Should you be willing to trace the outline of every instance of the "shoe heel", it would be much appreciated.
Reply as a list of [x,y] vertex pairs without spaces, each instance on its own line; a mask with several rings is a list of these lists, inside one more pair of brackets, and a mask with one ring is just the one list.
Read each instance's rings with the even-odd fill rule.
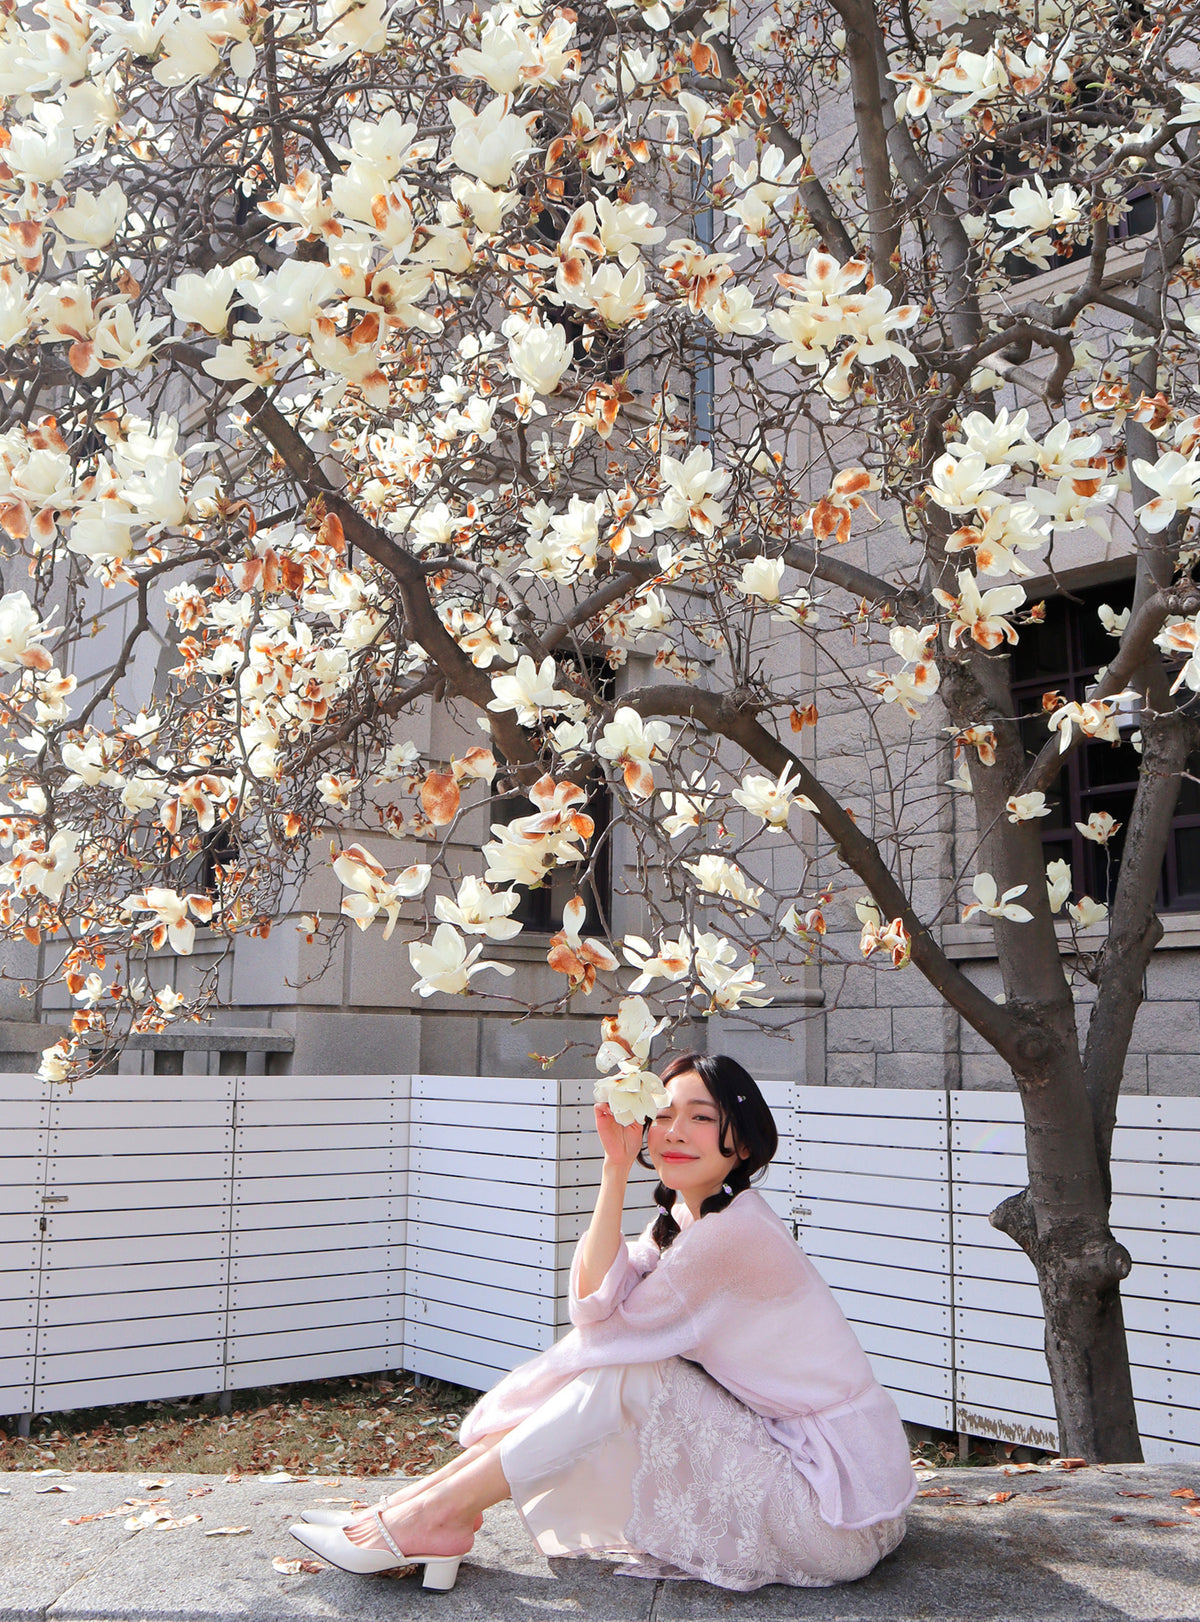
[[443,1559],[427,1560],[424,1564],[423,1587],[434,1591],[450,1591],[455,1587],[461,1557],[451,1557]]

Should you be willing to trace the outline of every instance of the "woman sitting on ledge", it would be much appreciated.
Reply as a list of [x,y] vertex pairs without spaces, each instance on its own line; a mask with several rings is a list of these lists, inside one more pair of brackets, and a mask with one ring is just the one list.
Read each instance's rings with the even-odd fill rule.
[[[353,1519],[312,1512],[319,1522],[292,1528],[301,1542],[340,1568],[364,1573],[424,1562],[426,1587],[450,1588],[488,1507],[510,1496],[543,1554],[611,1553],[627,1557],[634,1575],[693,1577],[736,1591],[774,1583],[821,1587],[861,1578],[900,1543],[916,1486],[900,1419],[824,1281],[751,1182],[777,1151],[777,1128],[756,1084],[736,1060],[687,1054],[672,1059],[661,1073],[670,1101],[647,1126],[620,1126],[606,1105],[595,1110],[605,1160],[595,1213],[575,1252],[569,1300],[573,1330],[553,1347],[517,1368],[481,1398],[462,1424],[462,1456]],[[630,1248],[620,1234],[626,1184],[644,1141],[662,1213]]]

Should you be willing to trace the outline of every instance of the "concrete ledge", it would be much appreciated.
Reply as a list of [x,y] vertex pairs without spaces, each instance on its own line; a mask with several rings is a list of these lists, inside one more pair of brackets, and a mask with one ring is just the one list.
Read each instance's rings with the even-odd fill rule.
[[[451,1595],[430,1595],[413,1579],[355,1578],[328,1567],[312,1573],[278,1571],[272,1560],[306,1557],[286,1531],[301,1509],[327,1500],[376,1498],[390,1483],[324,1476],[320,1483],[170,1474],[0,1475],[0,1622],[354,1622],[437,1617],[440,1622],[706,1622],[771,1622],[788,1617],[832,1622],[1195,1622],[1200,1613],[1200,1518],[1185,1513],[1200,1502],[1170,1497],[1172,1490],[1200,1484],[1197,1465],[1129,1466],[1010,1475],[994,1469],[945,1470],[923,1484],[902,1547],[861,1582],[825,1589],[765,1588],[749,1594],[732,1593],[697,1582],[654,1582],[624,1577],[613,1560],[545,1560],[534,1548],[510,1504],[490,1510]],[[111,1511],[127,1499],[164,1499],[177,1519],[196,1514],[200,1520],[175,1530],[126,1530],[126,1513],[70,1527],[64,1520]],[[250,1527],[240,1536],[205,1537],[204,1532],[224,1526]],[[38,1492],[55,1483],[71,1491]]]
[[[947,956],[955,960],[989,961],[998,957],[991,923],[973,924],[947,924],[940,930],[940,941]],[[1155,949],[1155,953],[1177,949],[1194,949],[1200,946],[1200,912],[1160,913],[1164,934]],[[1079,947],[1085,951],[1097,951],[1107,939],[1107,928],[1078,932]],[[1073,949],[1069,925],[1060,921],[1056,926],[1061,951],[1070,953]]]
[[143,1033],[132,1036],[125,1046],[132,1050],[179,1051],[292,1052],[295,1046],[294,1034],[286,1031],[261,1028],[227,1029],[202,1026],[192,1026],[185,1029],[168,1030],[158,1033]]
[[44,1024],[36,1021],[0,1020],[0,1053],[40,1054],[43,1049],[68,1036],[68,1026]]

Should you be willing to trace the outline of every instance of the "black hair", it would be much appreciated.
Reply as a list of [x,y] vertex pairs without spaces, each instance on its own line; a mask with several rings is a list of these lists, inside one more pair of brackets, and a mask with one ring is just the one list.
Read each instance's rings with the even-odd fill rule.
[[[701,1217],[722,1210],[766,1168],[778,1149],[778,1133],[772,1114],[756,1082],[737,1061],[726,1055],[706,1056],[693,1051],[672,1057],[659,1073],[664,1085],[684,1073],[693,1072],[698,1075],[717,1107],[719,1126],[718,1148],[733,1162],[721,1189],[701,1202]],[[653,1195],[661,1210],[651,1234],[660,1252],[665,1251],[681,1231],[671,1211],[676,1194],[659,1181]],[[644,1139],[638,1162],[649,1168]],[[736,1158],[740,1149],[744,1158]]]

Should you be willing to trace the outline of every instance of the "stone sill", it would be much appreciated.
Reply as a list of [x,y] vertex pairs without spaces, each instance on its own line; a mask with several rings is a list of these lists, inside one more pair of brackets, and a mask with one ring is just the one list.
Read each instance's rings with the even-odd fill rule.
[[[945,925],[941,932],[941,943],[946,956],[954,960],[992,961],[998,956],[990,925]],[[1162,915],[1164,934],[1155,950],[1200,949],[1200,912],[1179,912]],[[1107,931],[1095,929],[1079,933],[1078,942],[1084,951],[1096,951],[1102,947],[1107,937]],[[1061,950],[1071,951],[1071,935],[1068,926],[1060,923],[1056,927]]]
[[[1090,269],[1090,260],[1080,259],[1014,283],[1010,288],[985,295],[980,302],[981,311],[986,317],[1010,313],[1014,305],[1032,302],[1049,302],[1061,294],[1073,292],[1083,284]],[[1101,287],[1105,289],[1132,281],[1138,276],[1150,240],[1144,236],[1131,240],[1141,245],[1113,244],[1107,253]]]

